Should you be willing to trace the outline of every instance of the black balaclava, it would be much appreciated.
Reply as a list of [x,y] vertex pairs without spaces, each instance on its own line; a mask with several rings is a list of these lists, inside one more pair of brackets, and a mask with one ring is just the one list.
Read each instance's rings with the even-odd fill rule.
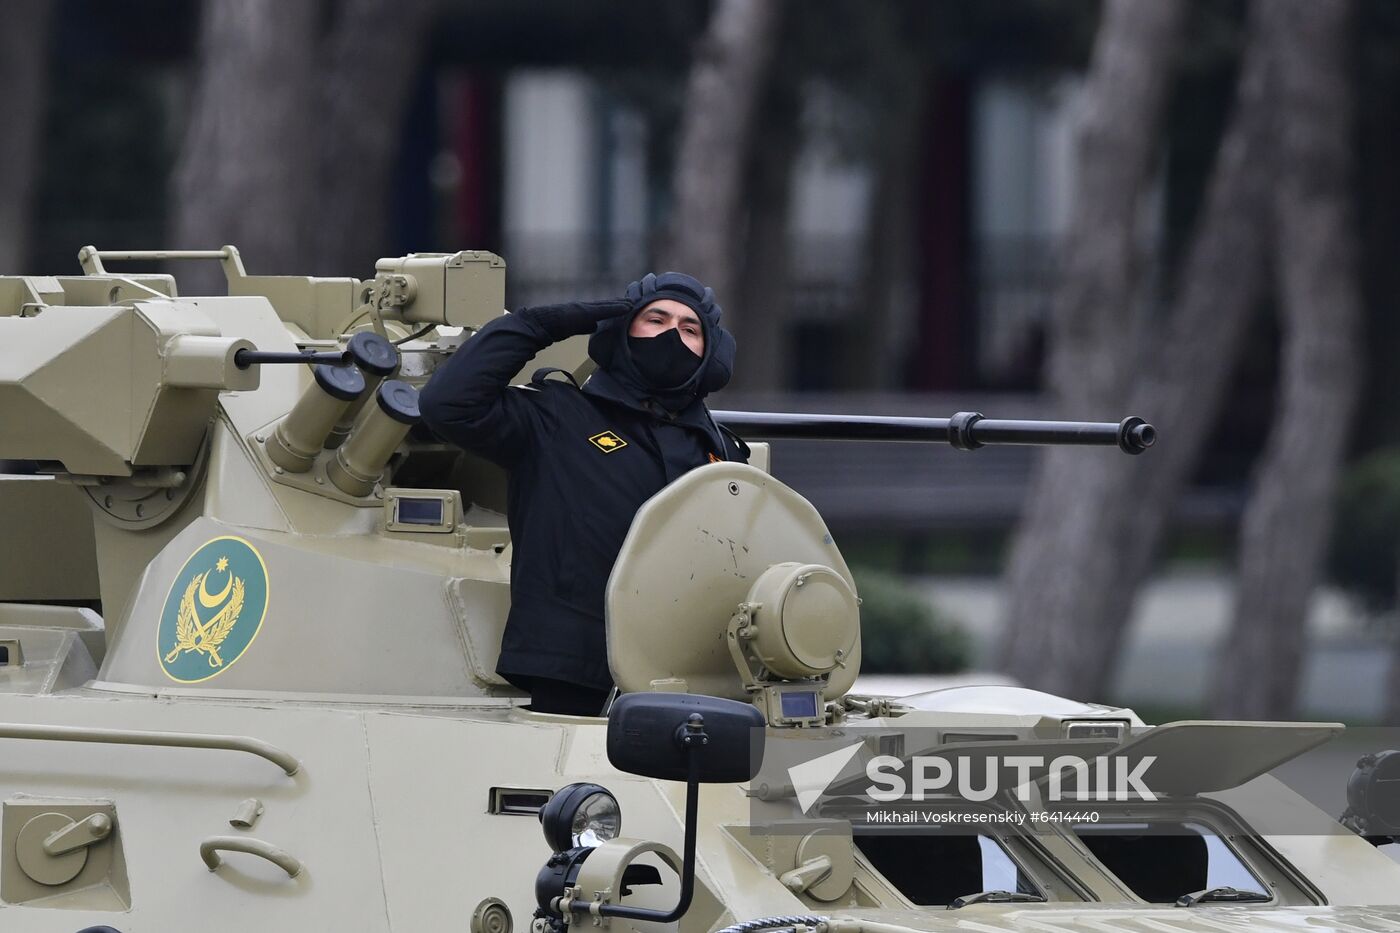
[[684,385],[698,369],[703,357],[694,353],[686,344],[678,329],[674,327],[652,337],[627,336],[627,346],[633,365],[646,384],[655,389],[664,390]]
[[[625,297],[633,303],[633,313],[602,322],[589,341],[589,354],[606,374],[639,403],[652,398],[672,412],[679,412],[727,384],[733,371],[735,340],[720,324],[722,309],[714,300],[713,291],[689,275],[668,271],[660,275],[650,274],[628,286]],[[651,338],[632,338],[628,333],[633,317],[648,305],[659,299],[674,299],[697,312],[704,336],[704,352],[698,359],[686,346],[675,328]]]

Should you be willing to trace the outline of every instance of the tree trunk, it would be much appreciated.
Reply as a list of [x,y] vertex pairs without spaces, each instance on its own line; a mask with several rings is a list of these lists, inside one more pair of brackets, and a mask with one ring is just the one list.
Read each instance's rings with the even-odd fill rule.
[[[311,233],[304,221],[304,201],[315,180],[312,108],[320,4],[313,0],[206,0],[202,11],[197,78],[188,130],[174,175],[174,246],[186,249],[211,249],[230,242],[241,249],[251,270],[260,273],[292,273],[304,271],[311,256]],[[221,293],[221,277],[212,263],[176,270],[184,294]]]
[[1137,461],[1120,464],[1131,473],[1125,486],[1114,488],[1118,498],[1097,500],[1108,528],[1105,547],[1113,562],[1100,583],[1106,589],[1095,616],[1084,619],[1101,649],[1091,675],[1099,693],[1108,687],[1137,592],[1150,569],[1173,506],[1196,465],[1225,398],[1234,365],[1265,287],[1271,242],[1266,233],[1273,181],[1272,130],[1274,115],[1271,80],[1272,50],[1260,22],[1267,0],[1255,0],[1232,117],[1222,139],[1194,234],[1186,252],[1171,313],[1162,327],[1145,335],[1146,346],[1137,353],[1143,361],[1123,411],[1149,415],[1164,441]]
[[730,386],[738,391],[779,390],[787,387],[790,348],[784,337],[791,310],[790,216],[793,167],[801,145],[800,104],[796,90],[772,88],[763,112],[773,115],[755,131],[755,142],[745,184],[749,220],[743,255],[735,258],[740,270],[735,290],[723,304],[732,314],[726,314],[726,324],[733,332],[742,354]]
[[0,9],[0,125],[5,128],[6,143],[0,147],[0,274],[20,274],[26,260],[29,207],[37,181],[36,164],[44,127],[43,117],[48,63],[48,23],[53,3],[48,0],[13,0]]
[[1349,70],[1352,6],[1349,0],[1271,0],[1267,23],[1278,57],[1277,183],[1272,194],[1277,276],[1283,339],[1279,394],[1275,419],[1242,524],[1239,563],[1239,586],[1233,628],[1217,666],[1213,712],[1231,718],[1291,718],[1295,714],[1305,638],[1305,619],[1331,525],[1333,498],[1359,388],[1360,335],[1359,252],[1352,201],[1352,96]]
[[1051,321],[1050,382],[1060,404],[1068,410],[1101,408],[1118,402],[1129,362],[1122,353],[1128,348],[1133,308],[1139,303],[1142,204],[1160,144],[1158,129],[1163,117],[1186,7],[1180,0],[1145,4],[1131,0],[1111,0],[1105,7],[1085,93],[1085,111],[1076,139],[1075,205],[1062,256],[1064,271]]
[[318,90],[320,105],[316,114],[320,164],[309,214],[314,225],[315,256],[311,270],[320,275],[372,277],[375,261],[389,249],[389,222],[394,164],[398,154],[405,114],[426,44],[427,31],[439,6],[437,0],[400,0],[392,5],[379,0],[346,0],[327,40]]
[[718,0],[704,35],[700,39],[688,82],[673,185],[674,202],[668,247],[663,251],[663,268],[690,273],[713,288],[721,304],[732,298],[744,217],[740,202],[743,168],[748,164],[757,102],[762,98],[777,41],[782,4],[776,0]]
[[[1185,9],[1181,0],[1146,3],[1112,0],[1105,5],[1085,92],[1085,118],[1077,134],[1078,171],[1075,210],[1065,242],[1062,279],[1050,324],[1049,382],[1062,416],[1092,420],[1117,417],[1123,405],[1132,345],[1131,311],[1140,294],[1137,264],[1140,207],[1149,179]],[[1002,664],[1029,685],[1067,692],[1095,691],[1101,687],[1104,649],[1098,642],[1107,590],[1117,570],[1109,530],[1113,516],[1104,504],[1121,501],[1131,474],[1111,453],[1067,449],[1048,449],[1040,459],[1025,516],[1014,541],[1007,572],[1009,615]]]
[[919,270],[918,199],[911,194],[920,187],[921,131],[928,116],[929,74],[918,62],[898,72],[904,80],[877,128],[881,135],[875,167],[875,191],[866,239],[869,306],[860,312],[851,339],[851,383],[895,391],[903,382],[911,344],[917,339],[918,283]]

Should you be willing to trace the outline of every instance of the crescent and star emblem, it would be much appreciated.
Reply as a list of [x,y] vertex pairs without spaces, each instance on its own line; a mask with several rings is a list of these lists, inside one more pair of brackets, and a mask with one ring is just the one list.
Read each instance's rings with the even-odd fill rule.
[[189,554],[172,578],[156,625],[154,658],[168,678],[180,684],[198,684],[228,672],[247,652],[266,619],[269,600],[268,566],[252,541],[234,535],[211,537]]
[[198,599],[203,608],[212,609],[222,605],[227,598],[234,579],[233,575],[227,573],[228,563],[228,557],[220,557],[215,566],[217,572],[227,574],[224,586],[216,596],[210,596],[206,588],[208,574],[199,576],[200,582],[198,592]]
[[[231,573],[227,556],[221,556],[211,570],[198,573],[189,581],[179,602],[176,624],[176,638],[174,648],[164,656],[165,663],[172,663],[184,652],[197,652],[205,655],[210,668],[221,668],[225,663],[218,650],[237,623],[245,601],[245,581]],[[215,595],[209,592],[210,577],[223,576],[222,586]],[[218,609],[207,621],[201,621],[196,602],[205,609]]]

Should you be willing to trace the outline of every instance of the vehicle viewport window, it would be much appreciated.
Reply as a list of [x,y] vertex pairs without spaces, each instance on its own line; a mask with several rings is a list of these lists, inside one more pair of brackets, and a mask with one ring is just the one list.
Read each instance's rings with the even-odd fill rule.
[[908,900],[919,906],[946,906],[957,898],[985,891],[1001,891],[1031,894],[1041,893],[995,838],[983,835],[857,833],[854,838],[856,845],[875,869]]
[[1073,830],[1094,856],[1138,897],[1151,903],[1172,903],[1185,894],[1221,887],[1269,895],[1265,886],[1214,831],[1200,824],[1178,822],[1130,823],[1077,824]]

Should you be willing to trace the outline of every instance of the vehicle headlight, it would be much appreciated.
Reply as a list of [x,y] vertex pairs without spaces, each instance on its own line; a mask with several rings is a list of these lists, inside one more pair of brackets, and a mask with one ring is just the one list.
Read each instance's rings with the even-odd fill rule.
[[619,837],[621,830],[621,811],[616,799],[605,787],[590,783],[576,783],[566,786],[555,793],[540,811],[540,819],[546,840],[553,852],[562,852],[581,846],[592,846]]

